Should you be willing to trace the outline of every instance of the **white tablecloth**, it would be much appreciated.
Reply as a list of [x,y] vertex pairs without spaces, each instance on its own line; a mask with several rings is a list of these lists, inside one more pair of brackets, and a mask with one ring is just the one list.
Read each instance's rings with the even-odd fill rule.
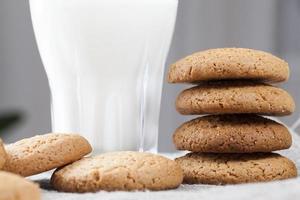
[[[52,189],[49,183],[49,179],[51,175],[51,172],[47,172],[30,178],[41,184],[42,190],[42,196],[43,200],[111,200],[135,200],[139,199],[144,200],[157,200],[161,199],[165,200],[168,199],[173,200],[216,199],[225,199],[232,200],[237,199],[248,200],[259,200],[263,199],[278,200],[289,199],[293,200],[300,199],[300,177],[295,179],[265,183],[247,184],[223,186],[195,185],[183,185],[174,190],[153,192],[152,191],[140,192],[103,192],[79,194],[57,192]],[[280,151],[280,154],[287,156],[295,162],[297,166],[299,175],[300,173],[300,136],[293,132],[293,146],[288,150]],[[179,154],[165,154],[166,156],[171,157],[179,156]]]

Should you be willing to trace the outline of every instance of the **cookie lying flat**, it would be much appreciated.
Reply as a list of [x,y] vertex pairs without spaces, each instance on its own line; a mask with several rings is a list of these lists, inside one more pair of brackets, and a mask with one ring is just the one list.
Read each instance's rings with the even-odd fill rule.
[[285,179],[292,178],[297,176],[297,170],[295,164],[289,159],[274,153],[243,154],[213,154],[191,153],[176,159],[176,162],[180,164],[184,172],[184,183],[193,184],[233,184],[253,182],[261,182]]
[[0,138],[0,171],[2,169],[6,161],[7,157],[3,144],[2,140]]
[[183,83],[181,82],[193,83],[203,81],[214,80],[237,79],[251,79],[270,82],[277,82],[286,81],[289,76],[289,70],[288,63],[281,59],[265,52],[256,50],[239,48],[221,48],[217,49],[212,49],[195,53],[182,59],[170,66],[168,80],[171,83]]
[[292,141],[291,135],[285,126],[274,121],[260,116],[249,114],[234,114],[232,115],[213,115],[201,117],[187,122],[180,126],[174,133],[173,138],[174,143],[179,150],[188,150],[194,152],[228,153],[240,153],[263,152],[268,152],[290,148]]
[[261,83],[253,82],[231,81],[223,81],[219,82],[212,82],[204,83],[198,86],[185,90],[178,95],[176,102],[176,108],[178,112],[185,115],[194,114],[220,114],[249,113],[253,113],[265,115],[289,115],[295,110],[295,104],[293,98],[284,90],[276,87]]
[[39,200],[41,195],[40,194],[39,186],[36,184],[17,175],[8,172],[0,171],[0,199],[3,200]]
[[90,153],[92,149],[90,145],[86,139],[81,136],[74,134],[66,134],[52,133],[50,134],[40,135],[30,138],[24,139],[12,144],[6,145],[5,147],[7,154],[7,161],[3,169],[23,176],[28,176],[36,174],[50,170],[67,164],[75,161]]
[[152,190],[162,190],[176,188],[181,184],[183,177],[182,170],[178,164],[174,161],[161,156],[148,153],[132,152],[114,152],[103,154],[93,157],[83,159],[73,163],[55,171],[51,178],[51,182],[56,190],[68,192],[93,192],[101,190],[111,191],[118,190],[143,190],[147,189]]

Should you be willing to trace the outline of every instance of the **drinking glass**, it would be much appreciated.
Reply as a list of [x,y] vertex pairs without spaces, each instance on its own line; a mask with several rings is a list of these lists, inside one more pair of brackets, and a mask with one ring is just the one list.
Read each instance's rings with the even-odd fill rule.
[[52,126],[53,132],[71,132],[78,133],[87,138],[95,150],[101,152],[123,150],[157,151],[159,115],[165,61],[168,53],[175,24],[178,0],[30,0],[30,7],[34,31],[39,50],[48,79],[51,92],[51,104]]

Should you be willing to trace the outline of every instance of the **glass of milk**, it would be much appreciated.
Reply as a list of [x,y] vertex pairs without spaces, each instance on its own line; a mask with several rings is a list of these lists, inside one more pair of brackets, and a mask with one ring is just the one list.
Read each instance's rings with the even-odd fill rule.
[[135,150],[156,152],[158,140],[158,126],[164,66],[170,45],[177,13],[178,0],[30,0],[30,6],[33,25],[41,57],[47,74],[51,92],[52,128],[54,132],[72,132],[79,133],[88,139],[96,151],[101,152],[123,150]]

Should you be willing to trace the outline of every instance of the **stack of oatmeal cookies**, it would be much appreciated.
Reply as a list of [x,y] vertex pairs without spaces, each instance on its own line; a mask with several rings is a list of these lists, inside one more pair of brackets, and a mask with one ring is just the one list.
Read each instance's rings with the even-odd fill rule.
[[287,149],[292,145],[292,136],[284,125],[273,120],[262,116],[281,116],[290,115],[295,109],[293,98],[284,90],[267,83],[283,82],[289,78],[289,68],[286,62],[268,53],[256,50],[237,48],[221,48],[199,52],[186,57],[171,65],[168,77],[169,83],[193,83],[197,86],[182,91],[178,96],[176,102],[176,108],[179,113],[185,115],[204,115],[183,124],[174,132],[173,139],[177,149],[186,150],[193,152],[176,159],[184,171],[184,182],[191,184],[199,183],[208,184],[230,184],[277,180],[291,178],[297,176],[297,169],[292,161],[272,151]]

